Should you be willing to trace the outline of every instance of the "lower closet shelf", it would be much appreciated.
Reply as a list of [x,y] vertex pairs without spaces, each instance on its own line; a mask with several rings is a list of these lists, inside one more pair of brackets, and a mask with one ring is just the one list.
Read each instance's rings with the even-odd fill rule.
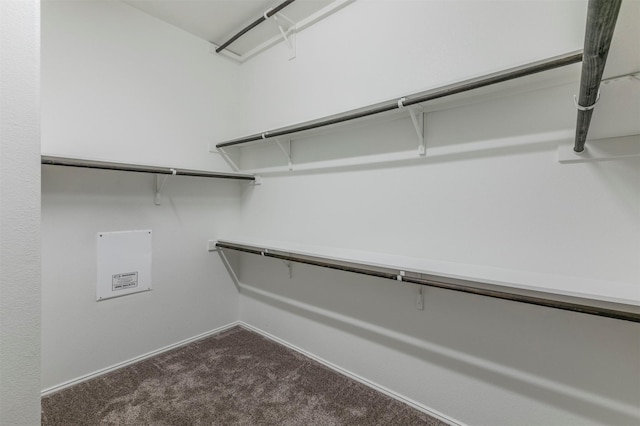
[[231,250],[316,266],[431,287],[576,312],[634,322],[640,322],[640,301],[637,297],[637,286],[631,284],[565,277],[496,268],[420,259],[377,253],[323,247],[303,246],[298,244],[240,239],[236,240],[220,240],[215,244],[218,249]]

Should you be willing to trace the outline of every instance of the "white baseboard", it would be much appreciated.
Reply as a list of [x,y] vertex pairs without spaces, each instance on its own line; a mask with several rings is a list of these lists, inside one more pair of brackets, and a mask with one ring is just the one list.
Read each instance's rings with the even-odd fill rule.
[[341,367],[330,362],[290,343],[243,321],[238,321],[238,326],[257,333],[277,343],[287,347],[303,355],[316,361],[337,372],[369,387],[388,396],[442,421],[454,425],[464,426],[465,424],[449,417],[435,410],[404,396]]
[[225,331],[241,324],[239,320],[234,322],[223,326],[175,343],[144,354],[99,370],[62,383],[48,388],[41,391],[41,397],[43,397],[67,388],[98,377],[108,373],[136,363],[171,350]]

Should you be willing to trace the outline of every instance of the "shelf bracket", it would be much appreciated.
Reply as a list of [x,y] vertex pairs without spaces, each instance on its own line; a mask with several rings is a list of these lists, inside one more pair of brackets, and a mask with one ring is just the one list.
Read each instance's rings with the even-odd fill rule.
[[421,156],[425,156],[426,154],[425,131],[424,126],[425,118],[425,114],[422,107],[418,107],[414,108],[410,108],[409,113],[414,127],[416,132],[419,144],[418,147],[418,154]]
[[[415,306],[417,310],[424,310],[424,301],[423,286],[419,284],[417,286],[417,290],[418,292],[415,301]],[[400,270],[398,274],[396,276],[397,281],[403,282],[406,276],[406,272],[401,270]]]
[[418,289],[418,293],[416,299],[416,309],[419,310],[424,310],[424,301],[423,286],[421,285],[417,285]]
[[406,100],[405,96],[397,101],[400,110],[407,108],[418,139],[418,156],[425,156],[426,154],[425,131],[424,127],[425,123],[425,115],[423,107],[419,105],[416,106],[406,107],[403,105]]
[[292,158],[291,151],[292,153],[291,139],[288,140],[288,151],[286,150],[285,149],[278,138],[276,138],[275,141],[278,146],[286,158],[288,162],[288,167],[291,172],[293,169]]
[[283,261],[286,266],[288,269],[289,280],[290,279],[292,279],[292,262],[290,261]]
[[217,149],[218,151],[229,165],[230,165],[235,172],[239,172],[241,170],[240,169],[231,158],[226,151],[225,152],[223,148],[218,147]]
[[[267,16],[271,9],[264,12],[264,18],[268,20],[271,18],[278,28],[282,37],[290,52],[289,60],[295,59],[296,55],[296,25],[294,21],[293,21],[283,14],[279,12],[271,16],[272,17]],[[286,22],[285,24],[286,28],[283,28],[283,25],[279,19],[279,18]]]
[[[164,186],[169,176],[170,175],[156,175],[155,178],[155,204],[157,205],[161,205],[161,193]],[[174,169],[170,169],[171,173],[171,175],[175,176],[176,174],[176,170]]]

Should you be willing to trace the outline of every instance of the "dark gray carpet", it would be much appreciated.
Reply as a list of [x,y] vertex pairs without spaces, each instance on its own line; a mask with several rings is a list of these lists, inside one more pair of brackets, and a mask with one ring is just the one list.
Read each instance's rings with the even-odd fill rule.
[[440,421],[354,381],[300,354],[250,331],[237,327],[221,334],[201,340],[48,396],[42,399],[42,425],[48,425],[333,425],[446,425]]

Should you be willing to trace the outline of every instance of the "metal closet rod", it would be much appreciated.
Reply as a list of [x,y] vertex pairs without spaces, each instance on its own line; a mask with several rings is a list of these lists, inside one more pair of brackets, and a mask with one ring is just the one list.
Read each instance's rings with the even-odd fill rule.
[[184,169],[177,169],[165,167],[140,165],[98,161],[77,159],[51,156],[41,156],[41,164],[47,165],[71,167],[111,170],[145,173],[171,175],[192,176],[201,177],[255,181],[254,175],[216,172]]
[[582,67],[579,96],[576,106],[578,108],[574,152],[583,152],[594,108],[598,100],[600,85],[622,0],[589,0],[588,7],[586,29],[584,43],[584,57]]
[[332,263],[323,258],[300,257],[296,255],[275,253],[265,249],[250,248],[242,245],[226,242],[216,242],[216,248],[227,249],[305,264],[392,280],[396,281],[400,280],[404,282],[482,296],[558,309],[633,322],[640,322],[640,314],[612,309],[550,299],[503,291],[473,287],[474,282],[465,280],[453,279],[445,281],[407,276],[401,276],[394,272],[384,272],[364,267],[355,267],[337,263]]
[[220,143],[215,146],[220,148],[252,142],[268,138],[282,136],[328,126],[402,108],[461,93],[512,80],[577,63],[582,60],[582,51],[577,51],[518,67],[505,70],[478,78],[464,81],[432,90],[423,95],[410,95],[416,97],[409,97],[398,100],[389,101],[380,106],[308,124],[303,124],[289,128],[279,129]]
[[229,39],[217,48],[215,49],[216,53],[219,53],[230,45],[243,35],[270,17],[277,13],[281,10],[295,1],[296,0],[287,0],[282,3],[274,8],[270,9],[262,16],[244,28]]

